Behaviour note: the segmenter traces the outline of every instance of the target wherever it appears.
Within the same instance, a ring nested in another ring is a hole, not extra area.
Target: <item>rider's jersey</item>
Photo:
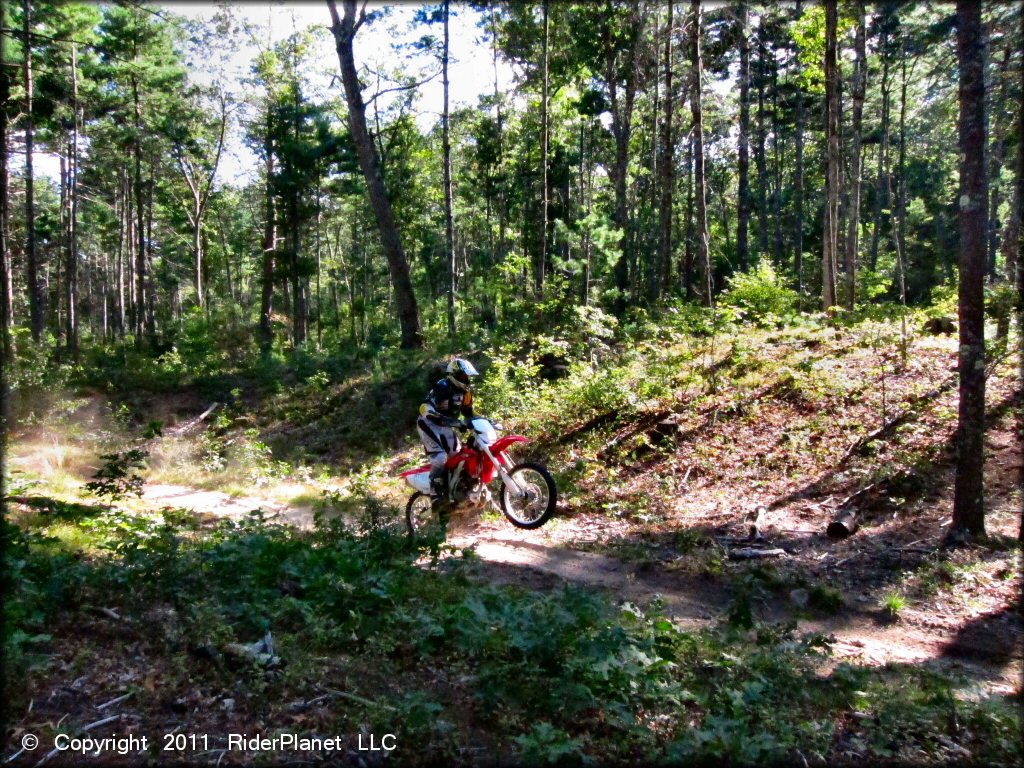
[[[420,416],[431,420],[436,423],[440,423],[441,417],[456,418],[472,418],[473,414],[472,402],[473,396],[471,391],[458,388],[446,378],[436,382],[419,409]]]

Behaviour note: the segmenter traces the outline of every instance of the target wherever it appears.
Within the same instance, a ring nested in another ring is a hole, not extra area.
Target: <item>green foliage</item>
[[[844,601],[841,591],[833,587],[822,584],[815,584],[809,591],[809,604],[814,607],[827,613],[833,614],[839,611],[842,606]]]
[[[578,738],[571,738],[567,732],[553,726],[549,722],[541,721],[534,725],[529,733],[516,737],[515,741],[521,750],[522,758],[531,765],[550,764],[566,765],[584,762],[581,751],[582,740]]]
[[[931,292],[931,304],[925,308],[926,317],[957,317],[958,293],[958,286],[956,280],[950,280],[933,288]]]
[[[737,314],[759,325],[771,324],[792,315],[797,309],[799,297],[796,292],[787,287],[768,261],[763,260],[756,269],[746,273],[737,272],[728,279],[728,286],[721,299],[723,304],[736,308]]]
[[[270,521],[260,512],[203,529],[192,514],[172,511],[153,517],[116,511],[62,520],[74,527],[83,549],[70,551],[47,531],[30,532],[5,523],[2,529],[9,572],[3,600],[6,660],[21,670],[44,664],[54,614],[89,603],[114,607],[170,652],[185,639],[217,656],[231,643],[248,642],[270,630],[292,664],[283,683],[302,692],[331,673],[321,664],[304,664],[304,654],[330,655],[337,665],[354,656],[352,670],[382,669],[403,686],[404,696],[392,702],[407,727],[434,750],[448,750],[454,711],[420,686],[422,669],[444,670],[450,679],[462,679],[479,706],[492,714],[487,731],[529,762],[724,760],[733,763],[786,760],[799,753],[821,762],[834,756],[833,744],[861,743],[864,756],[946,755],[939,735],[948,734],[990,761],[1007,763],[1022,732],[1009,707],[992,698],[975,703],[955,698],[950,681],[918,670],[854,668],[842,664],[833,675],[820,674],[830,648],[820,636],[796,634],[793,627],[744,622],[748,629],[683,630],[654,608],[615,607],[597,593],[569,588],[547,592],[479,584],[471,578],[472,558],[450,558],[443,570],[417,567],[416,559],[430,549],[412,547],[403,532],[384,525],[351,526],[339,518],[321,521],[307,534]],[[246,695],[266,696],[268,683],[262,674],[241,675],[203,666],[208,687],[222,686]],[[201,663],[188,656],[174,656],[183,669],[164,680],[169,691],[190,687]],[[174,607],[174,624],[151,626],[140,618],[161,605]],[[369,702],[365,716],[374,722],[397,715]],[[854,709],[872,714],[871,719],[850,720],[844,715]]]
[[[892,590],[884,594],[880,602],[881,607],[886,611],[891,618],[897,618],[902,611],[907,605],[907,601],[906,597],[896,591]]]
[[[140,473],[146,466],[145,462],[149,454],[147,450],[139,448],[130,448],[99,456],[103,464],[94,475],[92,480],[85,484],[86,490],[95,495],[107,497],[109,501],[120,501],[131,495],[141,497],[144,479]]]

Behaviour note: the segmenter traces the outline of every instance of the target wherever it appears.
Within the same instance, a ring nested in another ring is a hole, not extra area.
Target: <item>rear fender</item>
[[[399,476],[403,478],[407,478],[412,475],[424,472],[430,473],[431,467],[429,464],[426,464],[403,472]]]

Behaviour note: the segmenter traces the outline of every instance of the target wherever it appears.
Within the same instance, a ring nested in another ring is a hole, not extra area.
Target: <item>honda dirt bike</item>
[[[557,499],[556,485],[548,470],[541,464],[532,462],[514,463],[507,452],[511,445],[528,442],[527,438],[516,434],[498,438],[499,425],[484,417],[476,417],[467,423],[459,422],[458,427],[467,433],[463,447],[447,458],[449,512],[458,509],[480,510],[489,505],[499,509],[512,524],[520,528],[533,529],[542,526],[553,514]],[[399,474],[415,490],[406,507],[406,518],[409,535],[413,537],[434,517],[434,496],[431,492],[429,463]],[[497,475],[502,483],[498,495],[500,507],[496,504],[488,486]]]

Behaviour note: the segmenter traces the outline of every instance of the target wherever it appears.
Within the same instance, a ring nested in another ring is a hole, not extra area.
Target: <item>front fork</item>
[[[514,465],[510,458],[504,453],[497,457],[495,457],[487,446],[481,446],[483,450],[488,457],[494,464],[497,469],[502,482],[514,490],[515,494],[519,497],[525,496],[525,491],[511,475],[508,470],[512,469]],[[492,498],[492,505],[494,503]]]

